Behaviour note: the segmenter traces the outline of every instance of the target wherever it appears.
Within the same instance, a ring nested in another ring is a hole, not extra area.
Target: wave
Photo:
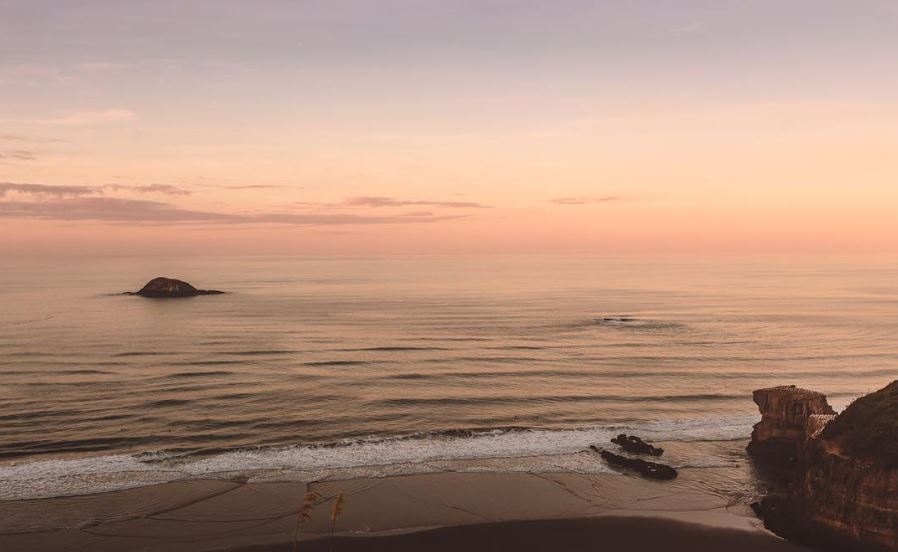
[[[774,379],[782,377],[783,373],[774,371],[726,371],[716,370],[712,372],[705,370],[661,370],[655,371],[641,370],[565,369],[548,368],[515,370],[452,370],[421,372],[409,372],[394,374],[386,374],[375,379],[392,380],[431,380],[438,381],[446,379],[493,378],[579,378],[591,380],[610,379],[657,379],[706,377],[716,379]],[[787,374],[792,378],[854,378],[888,376],[898,376],[898,369],[874,369],[848,372],[804,371],[791,371]]]
[[[191,404],[192,400],[182,399],[163,399],[144,403],[144,407],[150,408],[154,408],[172,406],[178,406],[187,405]]]
[[[387,361],[357,360],[332,360],[330,361],[311,361],[302,363],[305,366],[317,367],[340,366],[351,366],[375,364],[381,364]]]
[[[334,349],[335,352],[399,352],[422,351],[447,351],[451,349],[443,347],[402,346],[378,346],[376,347],[355,348],[347,349]]]
[[[711,394],[702,394],[643,396],[601,395],[553,395],[531,396],[509,395],[495,396],[453,397],[427,397],[382,399],[371,401],[371,404],[386,406],[440,405],[444,406],[522,404],[537,404],[558,402],[565,403],[600,402],[631,403],[655,402],[668,403],[685,403],[697,401],[714,401],[745,400],[745,394]]]
[[[584,325],[594,325],[610,327],[626,328],[650,330],[673,330],[682,329],[686,327],[683,323],[677,322],[641,319],[629,316],[606,316],[608,317],[596,318],[582,324]]]
[[[164,376],[168,378],[177,379],[205,377],[228,376],[233,375],[233,372],[227,371],[203,371],[199,372],[180,372]]]
[[[757,416],[727,417],[607,425],[576,429],[550,429],[513,426],[494,428],[455,429],[390,436],[371,436],[332,442],[305,444],[286,447],[262,447],[227,451],[205,456],[184,456],[175,451],[150,451],[132,455],[112,455],[73,459],[32,461],[0,466],[0,479],[7,483],[0,491],[0,500],[31,498],[104,491],[184,479],[227,477],[236,473],[250,477],[257,474],[267,477],[301,478],[303,473],[321,477],[322,471],[365,468],[364,475],[374,477],[395,473],[397,465],[404,467],[406,473],[434,470],[426,463],[452,461],[480,461],[479,469],[489,469],[491,460],[512,459],[512,469],[525,470],[545,466],[591,473],[614,473],[587,452],[589,445],[608,443],[611,437],[622,432],[634,433],[656,442],[689,441],[729,441],[746,439]],[[693,460],[671,458],[676,466],[699,465]],[[706,465],[721,465],[725,460],[711,458]],[[510,469],[507,460],[500,469]],[[576,461],[570,461],[569,455],[576,455]]]
[[[223,355],[246,356],[258,356],[281,355],[289,355],[294,354],[298,351],[290,350],[272,349],[270,350],[255,350],[233,351],[225,351],[218,353]]]

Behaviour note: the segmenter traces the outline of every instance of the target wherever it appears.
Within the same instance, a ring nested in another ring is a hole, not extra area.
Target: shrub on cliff
[[[881,390],[857,399],[838,416],[826,426],[822,434],[823,439],[837,442],[845,452],[852,455],[868,457],[890,468],[898,467],[898,379]]]

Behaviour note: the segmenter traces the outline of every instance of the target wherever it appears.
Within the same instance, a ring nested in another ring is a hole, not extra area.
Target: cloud
[[[407,200],[381,196],[358,196],[345,199],[339,202],[293,202],[292,205],[307,208],[332,210],[366,208],[413,207],[432,207],[456,209],[492,209],[492,206],[474,202],[421,200]]]
[[[559,205],[582,205],[587,204],[620,201],[620,198],[616,196],[577,196],[573,197],[566,197],[551,199],[550,202]]]
[[[14,201],[0,202],[0,217],[11,218],[33,218],[72,221],[83,220],[92,220],[116,222],[156,222],[221,221],[229,219],[227,215],[179,209],[169,204],[155,201],[102,197],[60,197],[55,199],[44,201]]]
[[[122,191],[121,190],[143,193],[157,193],[172,196],[184,196],[192,194],[192,191],[171,185],[163,184],[137,185],[128,185],[111,184],[100,187],[104,190]]]
[[[0,151],[0,160],[34,160],[37,158],[33,152],[25,150],[9,150],[7,151]]]
[[[99,110],[77,111],[61,117],[49,119],[44,119],[35,121],[44,124],[66,126],[75,126],[104,124],[125,122],[134,120],[138,117],[135,112],[125,109],[107,109],[103,110]]]
[[[429,206],[434,207],[465,209],[471,208],[478,209],[486,209],[492,207],[490,206],[474,202],[446,201],[420,200],[407,200],[378,196],[358,196],[347,198],[343,202],[336,204],[321,204],[328,206],[369,207],[379,208],[384,207]]]
[[[39,201],[0,201],[0,218],[22,218],[64,221],[98,221],[116,223],[173,224],[279,224],[313,226],[392,224],[427,223],[457,218],[453,216],[438,216],[428,212],[409,213],[386,216],[372,216],[342,213],[328,213],[262,212],[245,214],[216,212],[186,209],[165,202],[107,197],[60,197]]]
[[[199,187],[216,189],[237,190],[245,190],[268,189],[280,189],[285,188],[288,186],[280,185],[257,184],[235,185],[213,184],[205,184],[201,183],[195,185]],[[301,187],[297,189],[302,189]]]
[[[375,216],[338,213],[264,213],[243,217],[241,222],[248,223],[278,223],[298,225],[359,225],[428,223],[459,218],[458,216],[438,215],[428,212],[418,212],[384,216]]]
[[[293,204],[304,206],[301,211],[290,209],[233,213],[185,208],[170,202],[122,197],[108,197],[106,192],[127,192],[164,194],[172,197],[189,195],[191,191],[167,184],[134,185],[112,184],[96,186],[72,186],[0,182],[0,218],[21,218],[63,221],[96,221],[112,223],[151,224],[205,224],[228,225],[268,224],[320,226],[431,223],[445,220],[462,218],[462,215],[444,215],[421,209],[382,215],[344,210],[347,206],[400,207],[408,206],[483,207],[479,204],[466,202],[410,201],[379,197],[356,197],[334,204]]]
[[[31,184],[0,182],[0,197],[4,197],[11,192],[22,194],[59,197],[66,197],[92,195],[97,193],[97,188],[85,186],[69,186],[53,185]]]
[[[22,142],[39,143],[64,143],[67,141],[57,138],[35,137],[31,137],[20,135],[0,135],[0,141]]]
[[[277,185],[225,185],[223,186],[214,186],[220,188],[234,190],[262,189],[273,189],[282,188],[285,186]]]
[[[173,196],[181,196],[190,195],[192,191],[166,184],[132,185],[111,184],[99,186],[79,186],[14,183],[0,183],[0,198],[11,192],[19,194],[25,194],[35,196],[43,196],[66,197],[102,195],[106,190],[117,191],[127,191],[139,193],[155,193]]]

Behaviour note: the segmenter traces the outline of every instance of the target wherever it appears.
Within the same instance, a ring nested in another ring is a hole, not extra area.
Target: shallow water
[[[172,476],[246,470],[342,468],[449,460],[540,457],[561,459],[622,430],[633,430],[662,441],[721,441],[746,438],[757,415],[750,391],[767,385],[794,384],[823,391],[837,407],[898,377],[898,266],[643,263],[586,258],[490,258],[293,259],[289,258],[194,259],[122,258],[69,262],[3,261],[0,280],[0,478],[16,482],[17,496],[26,496],[49,478],[172,470]],[[200,287],[227,290],[229,294],[181,300],[149,300],[120,294],[158,275],[183,278]],[[591,470],[576,461],[569,469]]]

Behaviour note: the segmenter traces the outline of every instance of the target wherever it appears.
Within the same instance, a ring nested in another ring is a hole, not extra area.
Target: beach
[[[751,496],[737,497],[719,491],[723,482],[740,477],[735,469],[683,469],[677,481],[657,482],[626,475],[559,473],[499,473],[451,472],[304,483],[297,481],[247,481],[238,477],[228,479],[181,481],[105,493],[0,503],[0,549],[40,552],[69,551],[258,551],[292,550],[295,537],[301,550],[369,550],[599,550],[625,548],[629,550],[804,550],[767,533],[748,507]],[[317,491],[322,497],[296,537],[298,511],[308,491]],[[332,500],[341,492],[346,500],[331,537]]]
[[[0,1],[0,552],[612,551],[755,552],[898,552],[898,346],[898,0],[835,2],[596,0],[309,0]]]
[[[895,378],[895,321],[891,287],[896,269],[862,271],[825,267],[638,264],[581,258],[521,258],[474,262],[461,258],[307,260],[280,258],[97,260],[69,266],[65,282],[41,264],[19,263],[0,275],[4,305],[0,357],[0,551],[223,550],[291,549],[298,509],[309,489],[326,497],[297,537],[305,548],[472,549],[498,541],[517,549],[588,549],[605,546],[700,550],[706,541],[712,550],[787,546],[762,529],[749,506],[767,491],[744,450],[759,413],[751,391],[772,385],[795,384],[825,392],[836,409]],[[660,460],[681,472],[673,482],[655,482],[621,474],[590,450],[591,446],[615,448],[609,440],[621,433],[635,434],[666,450]],[[223,295],[168,301],[126,296],[161,266],[204,287],[229,291]],[[333,497],[342,490],[347,500],[331,540],[329,517]],[[571,543],[545,542],[542,535],[565,535]]]

